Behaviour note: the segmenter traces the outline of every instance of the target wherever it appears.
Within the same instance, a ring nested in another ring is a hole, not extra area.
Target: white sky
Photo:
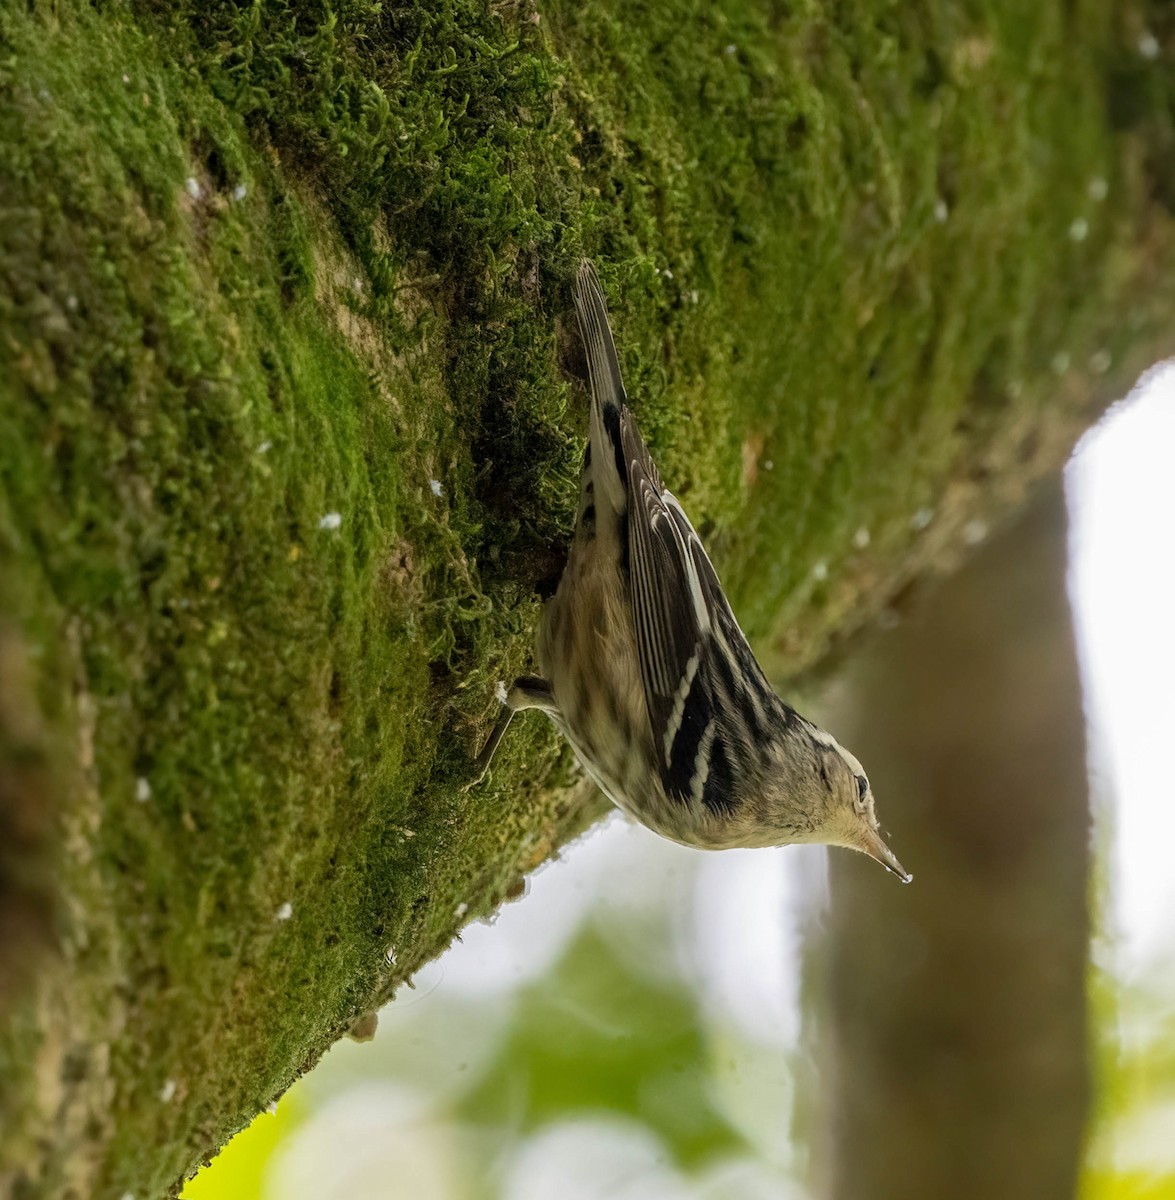
[[[1175,370],[1168,366],[1156,371],[1083,442],[1069,469],[1067,481],[1072,517],[1070,590],[1077,622],[1091,731],[1091,756],[1096,789],[1103,789],[1113,824],[1112,905],[1125,967],[1141,967],[1175,948],[1175,544]]]

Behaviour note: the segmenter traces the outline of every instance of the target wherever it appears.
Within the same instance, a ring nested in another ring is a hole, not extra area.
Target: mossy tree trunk
[[[633,404],[666,473],[708,537],[746,627],[781,676],[808,664],[912,577],[951,558],[971,521],[991,521],[1056,464],[1099,408],[1173,343],[1170,70],[1161,11],[1142,3],[818,4],[563,3],[184,3],[59,1],[0,10],[0,956],[0,1187],[27,1195],[162,1194],[313,1063],[326,1047],[593,814],[567,800],[568,760],[539,718],[517,722],[488,788],[463,795],[468,753],[493,717],[495,683],[526,666],[540,583],[556,570],[572,513],[583,415],[567,283],[581,254],[595,258],[612,298]]]

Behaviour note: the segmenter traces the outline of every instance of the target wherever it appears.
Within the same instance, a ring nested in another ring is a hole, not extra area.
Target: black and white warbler
[[[871,788],[859,762],[832,737],[790,708],[772,690],[744,637],[696,532],[675,497],[665,488],[628,409],[602,290],[592,264],[581,264],[573,293],[591,381],[590,439],[585,452],[574,541],[557,592],[544,608],[537,637],[537,657],[542,676],[520,676],[508,692],[502,713],[477,762],[477,779],[482,778],[515,711],[531,708],[544,710],[568,739],[585,770],[614,803],[650,829],[681,844],[708,849],[825,842],[867,853],[906,882],[909,877],[880,835]]]

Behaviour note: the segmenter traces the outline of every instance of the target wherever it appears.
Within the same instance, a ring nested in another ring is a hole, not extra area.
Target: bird
[[[557,589],[541,611],[535,646],[539,674],[519,676],[506,692],[498,721],[474,764],[473,785],[483,779],[515,712],[536,708],[545,713],[565,736],[583,769],[616,806],[664,838],[696,849],[760,848],[819,842],[865,853],[907,883],[911,878],[881,836],[871,785],[859,761],[832,736],[785,703],[772,688],[741,630],[701,540],[676,497],[666,488],[629,409],[603,291],[593,264],[584,259],[574,281],[573,298],[589,376],[590,412],[573,540]]]

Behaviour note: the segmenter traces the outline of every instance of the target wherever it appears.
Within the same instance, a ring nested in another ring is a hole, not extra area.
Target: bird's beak
[[[912,876],[905,870],[892,852],[885,843],[878,831],[872,829],[868,829],[863,832],[859,848],[896,876],[904,883],[912,882]]]

